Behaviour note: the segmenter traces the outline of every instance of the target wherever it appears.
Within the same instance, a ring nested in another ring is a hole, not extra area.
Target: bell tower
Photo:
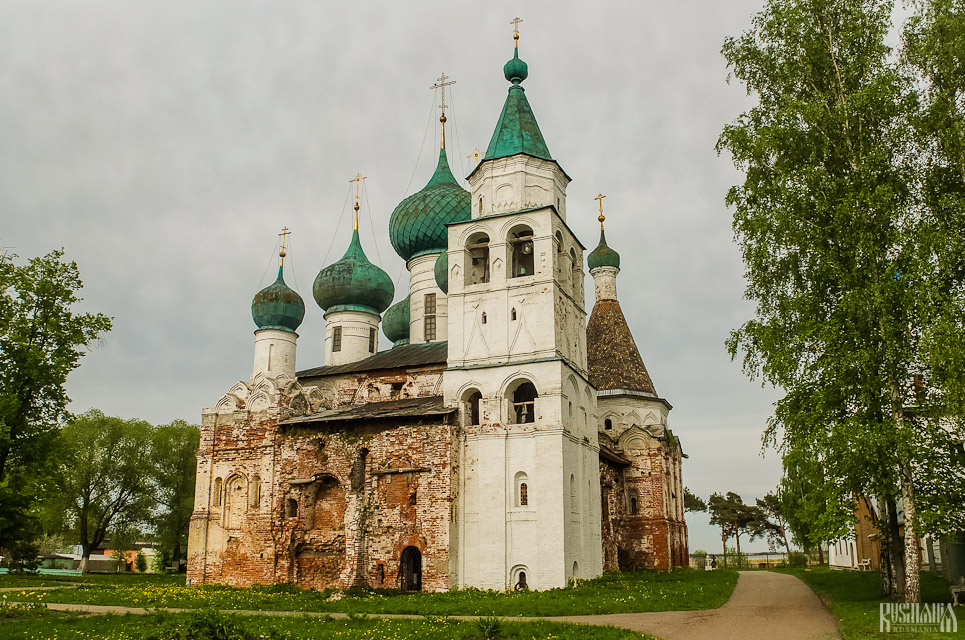
[[[587,380],[582,245],[565,222],[565,189],[570,179],[551,156],[521,85],[529,71],[518,52],[518,31],[514,32],[517,46],[503,73],[511,85],[486,155],[470,176],[472,210],[470,220],[449,225],[445,270],[449,306],[448,365],[444,380],[445,403],[461,410],[459,503],[455,512],[453,568],[454,584],[499,589],[511,588],[523,579],[531,588],[542,589],[564,586],[574,578],[596,577],[602,570],[599,470],[595,392]],[[494,534],[493,523],[505,523],[503,535]],[[465,562],[465,558],[489,558],[489,563]]]

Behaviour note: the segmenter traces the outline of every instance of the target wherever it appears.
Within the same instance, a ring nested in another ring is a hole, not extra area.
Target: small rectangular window
[[[377,339],[377,332],[376,328],[370,328],[369,339],[369,353],[376,353]]]
[[[333,329],[332,344],[332,352],[338,352],[341,350],[342,342],[342,327],[336,327]]]
[[[424,298],[424,338],[427,343],[436,339],[436,294],[426,294]]]

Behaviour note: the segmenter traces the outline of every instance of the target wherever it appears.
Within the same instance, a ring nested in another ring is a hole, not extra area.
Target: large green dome
[[[259,330],[272,329],[294,332],[304,319],[305,311],[305,305],[303,299],[293,290],[286,285],[283,278],[283,268],[280,265],[276,281],[256,294],[253,299],[251,306],[252,317]]]
[[[313,295],[318,305],[328,313],[335,311],[352,310],[380,314],[390,305],[394,296],[394,286],[389,276],[381,269],[369,261],[362,250],[357,229],[355,229],[348,250],[340,260],[320,271],[314,282]]]
[[[587,262],[590,271],[598,267],[607,266],[618,268],[620,267],[620,257],[618,253],[607,245],[605,238],[604,232],[601,228],[601,233],[599,245],[588,255]]]
[[[390,240],[397,254],[406,261],[418,255],[446,251],[448,240],[446,224],[469,221],[471,210],[470,193],[461,187],[453,176],[448,164],[445,148],[441,148],[436,170],[427,185],[421,190],[403,200],[394,210],[389,221]]]
[[[410,331],[410,298],[408,296],[392,306],[385,312],[382,322],[382,330],[386,337],[393,342],[395,346],[409,343]]]

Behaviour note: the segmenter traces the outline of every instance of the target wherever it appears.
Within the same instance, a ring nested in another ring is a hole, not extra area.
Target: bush
[[[808,559],[805,553],[798,551],[791,551],[787,556],[788,566],[796,568],[806,567],[808,563]]]
[[[137,573],[143,573],[147,572],[148,566],[146,557],[143,552],[139,550],[136,556],[135,561],[135,565]]]
[[[41,561],[38,556],[39,552],[39,548],[37,544],[31,541],[20,540],[13,543],[9,548],[9,553],[10,557],[9,564],[10,573],[19,575],[28,574],[37,574]]]
[[[476,625],[479,631],[485,638],[490,639],[498,638],[502,635],[503,629],[503,624],[501,619],[493,615],[481,617],[476,620]]]

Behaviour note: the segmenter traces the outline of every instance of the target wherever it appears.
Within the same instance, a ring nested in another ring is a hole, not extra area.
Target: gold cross
[[[362,180],[366,179],[368,177],[364,177],[359,173],[357,173],[356,177],[349,182],[356,182],[355,194],[354,217],[354,229],[357,230],[358,228],[359,194],[359,188]]]
[[[517,49],[518,47],[519,33],[518,28],[518,24],[524,21],[518,17],[517,17],[509,22],[514,25],[514,39],[516,42]]]
[[[282,233],[278,234],[282,238],[281,243],[281,249],[279,254],[280,258],[280,265],[283,266],[286,255],[286,242],[287,238],[290,234],[290,232],[286,226],[282,229]]]
[[[453,80],[443,72],[442,72],[440,77],[435,84],[430,87],[432,89],[441,89],[441,104],[439,105],[442,110],[443,118],[447,107],[445,100],[445,87],[455,84],[457,82]]]
[[[477,167],[478,165],[479,152],[478,148],[475,148],[473,153],[469,154],[466,158],[475,158]]]
[[[595,198],[599,203],[600,214],[598,218],[601,225],[601,230],[603,229],[603,225],[605,218],[603,211],[603,207],[602,200],[607,196],[600,194]]]

